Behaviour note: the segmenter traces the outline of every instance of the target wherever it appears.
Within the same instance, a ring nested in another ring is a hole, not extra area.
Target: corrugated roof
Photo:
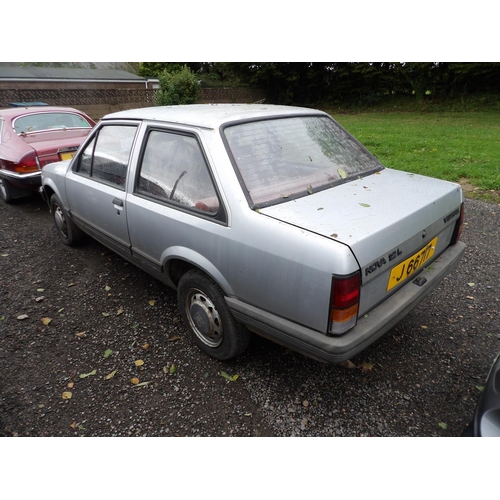
[[[126,80],[145,81],[145,79],[132,73],[123,70],[107,69],[68,68],[40,67],[36,66],[0,66],[0,79],[25,79],[42,80],[46,79],[75,80]]]

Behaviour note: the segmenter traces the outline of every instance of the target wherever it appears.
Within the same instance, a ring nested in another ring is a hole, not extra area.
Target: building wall
[[[25,81],[14,82],[10,81],[0,81],[0,108],[8,107],[10,102],[44,102],[51,105],[75,107],[86,113],[96,121],[106,114],[117,111],[143,107],[154,106],[156,89],[146,88],[145,82],[59,82]],[[264,90],[244,87],[238,88],[231,88],[202,88],[199,103],[250,103],[259,101],[265,98]]]

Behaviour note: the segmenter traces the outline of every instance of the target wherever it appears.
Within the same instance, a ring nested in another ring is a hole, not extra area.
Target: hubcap
[[[55,209],[54,213],[54,217],[55,223],[58,229],[65,238],[69,237],[68,236],[67,231],[67,226],[64,214],[59,206],[56,206]]]
[[[185,306],[190,325],[193,330],[199,339],[208,346],[214,348],[219,346],[223,339],[223,331],[222,322],[218,312],[213,302],[204,293],[199,290],[193,289],[188,293]]]

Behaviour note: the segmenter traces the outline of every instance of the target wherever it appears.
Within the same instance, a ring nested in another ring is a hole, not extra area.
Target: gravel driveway
[[[500,206],[473,200],[466,200],[466,223],[462,239],[468,246],[462,264],[416,310],[381,340],[351,360],[346,366],[320,364],[256,336],[247,352],[234,362],[222,363],[207,357],[191,343],[181,322],[174,292],[92,240],[77,249],[65,247],[58,239],[49,211],[37,194],[11,205],[0,202],[0,436],[427,436],[459,436],[470,419],[491,362],[500,348],[500,247],[499,242]]]

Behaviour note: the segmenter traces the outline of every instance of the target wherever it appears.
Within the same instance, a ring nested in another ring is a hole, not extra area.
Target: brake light
[[[333,277],[332,282],[331,302],[329,327],[328,332],[331,334],[338,335],[344,333],[356,325],[359,305],[360,289],[360,273],[358,272],[348,277]]]
[[[22,174],[36,172],[40,170],[40,166],[38,158],[35,151],[33,151],[26,154],[17,162],[13,162],[6,160],[2,160],[2,168]]]
[[[456,222],[454,230],[451,241],[451,245],[452,245],[456,244],[459,240],[462,232],[464,220],[464,203],[462,202],[460,210],[460,216],[458,220]]]

